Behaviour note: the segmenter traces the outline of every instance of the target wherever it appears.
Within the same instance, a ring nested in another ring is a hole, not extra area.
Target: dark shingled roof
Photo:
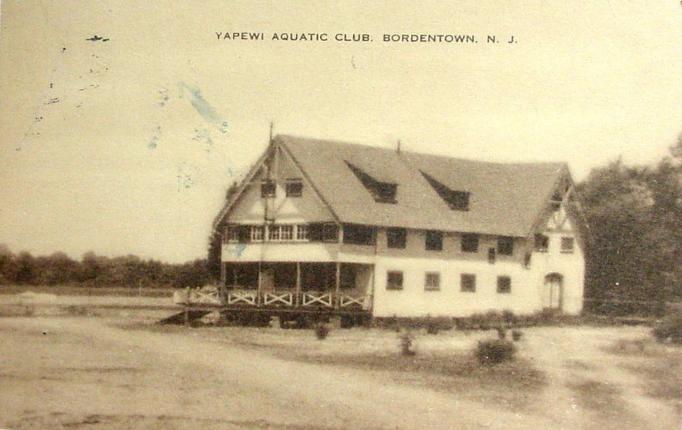
[[[274,142],[285,148],[301,168],[341,222],[374,225],[512,236],[528,236],[545,208],[551,195],[561,178],[568,175],[568,167],[563,163],[496,163],[475,161],[403,151],[340,142],[279,135]],[[377,203],[346,163],[350,163],[379,181],[398,184],[395,204]],[[469,211],[452,210],[423,176],[422,171],[452,190],[470,192]]]

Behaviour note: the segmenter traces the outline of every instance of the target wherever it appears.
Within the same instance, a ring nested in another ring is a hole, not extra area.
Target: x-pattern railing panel
[[[236,292],[229,292],[227,295],[227,300],[228,304],[232,304],[245,303],[251,305],[256,305],[257,301],[257,294],[254,292],[240,292],[234,291]]]
[[[333,307],[333,295],[330,293],[303,293],[302,298],[302,306],[311,306],[317,304],[322,305],[328,307]]]
[[[286,305],[293,306],[294,302],[294,293],[263,293],[263,305],[276,304],[282,304]]]

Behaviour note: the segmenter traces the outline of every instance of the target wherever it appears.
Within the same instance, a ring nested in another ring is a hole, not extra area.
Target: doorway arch
[[[560,310],[562,309],[563,301],[563,276],[559,273],[554,272],[546,275],[544,279],[543,298],[543,308],[547,309]]]

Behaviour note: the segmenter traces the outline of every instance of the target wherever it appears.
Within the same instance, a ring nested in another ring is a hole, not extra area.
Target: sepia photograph
[[[365,430],[432,429],[682,430],[682,3],[678,0],[516,0],[375,0],[222,0],[141,2],[130,0],[0,0],[0,429],[160,429]]]

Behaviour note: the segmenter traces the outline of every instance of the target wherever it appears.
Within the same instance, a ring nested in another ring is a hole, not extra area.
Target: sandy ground
[[[455,395],[426,387],[396,383],[380,372],[290,360],[228,340],[230,335],[241,329],[224,329],[225,342],[214,341],[220,330],[215,328],[208,337],[199,329],[160,331],[121,328],[121,320],[86,317],[0,318],[0,428],[54,428],[245,429],[398,429],[640,429],[679,429],[681,421],[674,399],[654,398],[648,392],[649,381],[619,365],[642,357],[609,352],[616,340],[647,338],[646,328],[612,328],[560,327],[526,330],[521,355],[546,373],[548,382],[532,405],[517,411],[497,407],[494,403],[464,400]],[[448,339],[459,342],[464,335],[456,332],[438,334],[438,346]],[[369,335],[383,337],[379,330],[369,330]],[[278,329],[271,329],[265,336],[276,336]],[[352,337],[362,336],[362,331],[350,331]]]

